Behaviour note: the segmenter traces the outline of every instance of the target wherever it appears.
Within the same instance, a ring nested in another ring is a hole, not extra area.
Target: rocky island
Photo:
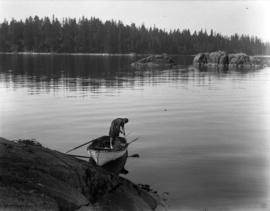
[[[84,211],[89,210],[93,210],[97,211],[102,210],[135,210],[166,210],[165,206],[162,200],[154,191],[141,185],[137,185],[126,179],[107,171],[100,167],[88,162],[60,152],[43,147],[38,142],[24,141],[10,141],[0,137],[0,210],[79,210]]]
[[[267,60],[262,58],[246,55],[248,54],[242,53],[234,53],[228,54],[227,52],[223,51],[217,51],[213,52],[210,52],[200,53],[196,55],[195,56],[193,60],[193,65],[197,67],[224,67],[230,69],[253,69],[262,68],[263,66],[267,66],[269,65]]]
[[[171,57],[166,54],[163,54],[159,55],[152,55],[145,58],[143,58],[137,61],[132,63],[131,66],[138,69],[151,68],[172,68],[176,65],[175,61]]]
[[[262,57],[250,56],[244,53],[228,53],[224,51],[214,51],[216,52],[211,52],[199,53],[193,57],[193,66],[199,68],[214,68],[214,69],[218,68],[231,69],[231,70],[236,69],[243,70],[256,69],[261,68],[266,66],[270,66],[270,60],[266,57]],[[182,68],[182,66],[174,61],[172,57],[166,54],[161,54],[159,55],[151,55],[147,57],[141,59],[135,62],[131,63],[131,66],[137,69],[142,69],[140,70],[149,69],[158,69],[162,68],[177,69]]]

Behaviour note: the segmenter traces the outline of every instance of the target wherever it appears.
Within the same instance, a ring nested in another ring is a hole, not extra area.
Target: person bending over
[[[118,119],[114,119],[111,124],[109,132],[110,140],[110,146],[111,150],[113,147],[113,143],[118,136],[119,138],[120,133],[122,133],[125,137],[126,133],[125,135],[125,130],[124,126],[127,122],[128,124],[128,119],[126,118],[116,118]]]

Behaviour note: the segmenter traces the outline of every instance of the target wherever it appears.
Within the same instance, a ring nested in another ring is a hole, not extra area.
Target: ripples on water
[[[103,56],[25,55],[0,55],[0,135],[9,139],[24,138],[35,138],[45,146],[59,150],[63,152],[87,140],[107,133],[111,120],[119,116],[131,118],[126,128],[131,139],[140,136],[139,141],[130,146],[130,153],[139,153],[142,158],[129,160],[126,168],[130,171],[128,178],[138,183],[148,183],[160,192],[169,192],[169,209],[177,210],[269,210],[269,161],[270,85],[270,68],[246,72],[199,71],[188,66],[192,61],[192,57],[174,57],[184,68],[176,70],[148,70],[140,71],[132,69],[129,65],[136,57]],[[81,149],[76,154],[86,154],[85,150]]]

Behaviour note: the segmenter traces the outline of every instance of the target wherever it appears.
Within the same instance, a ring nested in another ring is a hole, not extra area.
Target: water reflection
[[[100,93],[104,88],[113,90],[116,89],[141,87],[145,84],[153,84],[168,83],[180,81],[187,83],[195,80],[198,85],[208,83],[214,78],[225,78],[228,72],[228,69],[199,69],[191,67],[192,61],[192,56],[174,56],[174,58],[183,68],[169,70],[136,70],[131,68],[130,64],[142,57],[118,56],[91,56],[87,55],[83,56],[65,55],[21,55],[17,54],[13,55],[0,54],[0,80],[7,86],[15,89],[22,88],[28,88],[29,94],[38,94],[42,92],[55,92],[59,89],[65,89],[69,91],[78,91],[94,93]],[[243,71],[239,72],[235,71],[235,74],[240,74],[244,76],[247,72]],[[233,71],[230,71],[229,77],[231,77]]]
[[[0,135],[10,139],[27,138],[37,138],[43,145],[63,152],[86,141],[90,137],[97,137],[107,133],[110,121],[117,116],[127,116],[131,120],[126,129],[132,132],[134,137],[139,136],[140,140],[130,147],[130,153],[140,153],[141,159],[127,161],[127,168],[130,172],[128,178],[137,183],[147,183],[162,192],[169,191],[169,207],[175,210],[237,210],[269,210],[269,134],[270,110],[269,101],[270,73],[269,69],[249,71],[233,71],[199,70],[189,66],[192,62],[192,57],[177,57],[179,63],[183,65],[181,69],[140,71],[131,68],[129,64],[139,58],[133,57],[112,57],[57,55],[0,55]],[[85,149],[80,149],[76,154],[86,155]]]
[[[79,89],[85,90],[87,87],[92,91],[98,91],[99,88],[103,86],[110,87],[124,87],[126,80],[116,77],[120,74],[123,62],[129,62],[130,58],[128,57],[108,57],[59,55],[1,55],[0,60],[1,80],[5,81],[6,84],[14,86],[14,88],[27,87],[31,89],[31,92],[39,93],[40,91],[44,91],[48,92],[55,89],[62,87],[75,91]]]

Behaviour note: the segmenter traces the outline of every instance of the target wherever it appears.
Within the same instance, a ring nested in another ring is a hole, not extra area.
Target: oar
[[[89,156],[75,155],[69,154],[69,156],[77,157],[82,158],[89,158],[87,159],[91,158]]]
[[[138,140],[140,138],[138,137],[136,138],[130,142],[126,144],[129,145],[134,142]]]
[[[134,154],[127,157],[130,157],[135,158],[139,158],[140,157],[139,154]]]
[[[90,140],[92,141],[89,141],[74,148],[67,151],[66,153],[68,153],[81,147],[92,142],[94,140]],[[128,145],[138,140],[139,138],[138,137],[136,138],[127,144]]]
[[[94,140],[90,140],[92,141],[89,141],[74,148],[67,151],[66,153],[68,153],[83,146],[92,142]]]

